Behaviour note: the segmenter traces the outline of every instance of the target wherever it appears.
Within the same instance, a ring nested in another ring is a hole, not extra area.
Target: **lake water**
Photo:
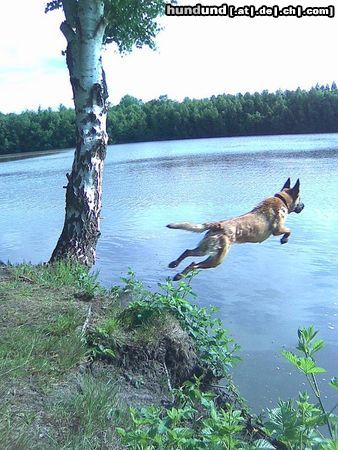
[[[194,247],[202,236],[179,230],[170,230],[165,227],[168,222],[189,221],[198,223],[228,218],[247,212],[260,201],[278,191],[290,175],[292,183],[299,177],[301,181],[301,194],[305,207],[303,213],[290,215],[287,222],[293,231],[288,244],[281,246],[278,237],[272,237],[263,243],[233,246],[223,264],[217,268],[201,272],[192,282],[200,305],[216,305],[219,309],[219,315],[235,340],[241,345],[243,362],[234,370],[234,378],[242,394],[256,411],[275,405],[279,397],[286,399],[305,389],[304,381],[279,354],[282,348],[295,349],[298,327],[313,324],[327,344],[319,356],[319,363],[329,371],[319,378],[328,408],[337,403],[337,393],[327,386],[328,380],[338,372],[338,134],[322,135],[224,138],[144,143],[110,146],[105,164],[102,233],[97,250],[100,279],[106,285],[116,284],[130,266],[150,289],[177,272],[166,268],[184,249]],[[48,260],[61,231],[64,217],[65,173],[71,169],[73,150],[33,158],[0,162],[1,207],[0,212],[0,260],[15,262],[30,261],[36,263]]]

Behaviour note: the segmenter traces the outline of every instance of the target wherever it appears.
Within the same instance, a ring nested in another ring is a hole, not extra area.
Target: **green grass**
[[[93,377],[87,375],[81,380],[76,391],[70,394],[67,398],[52,405],[50,412],[50,419],[59,430],[58,443],[62,449],[67,449],[71,450],[107,448],[111,449],[116,448],[114,442],[116,438],[113,433],[113,422],[121,413],[116,397],[117,391],[117,386],[108,379],[93,379]]]
[[[7,281],[0,284],[0,313],[2,318],[0,326],[0,376],[2,380],[19,376],[32,375],[53,375],[61,374],[68,370],[84,357],[86,350],[81,338],[79,330],[85,319],[85,308],[77,306],[73,297],[66,291],[55,290],[39,285],[19,281],[14,277],[13,281]]]
[[[51,266],[44,265],[34,266],[27,264],[0,268],[0,446],[1,450],[40,449],[53,448],[86,449],[97,448],[98,439],[103,440],[104,426],[108,427],[114,414],[113,408],[116,389],[107,380],[99,381],[92,377],[84,378],[77,368],[88,359],[88,349],[82,335],[82,328],[85,323],[88,305],[81,300],[85,294],[87,300],[98,294],[105,293],[96,280],[97,275],[88,274],[85,268],[64,263]],[[62,400],[52,400],[65,384],[71,393]],[[79,377],[75,380],[71,375],[75,373]]]
[[[52,264],[42,264],[35,266],[28,264],[21,264],[17,266],[12,266],[11,270],[18,280],[22,280],[31,281],[37,283],[41,286],[51,287],[58,286],[65,286],[74,288],[77,292],[93,296],[104,291],[97,280],[98,276],[98,272],[90,273],[86,267],[80,264],[76,264],[65,261],[59,261]]]

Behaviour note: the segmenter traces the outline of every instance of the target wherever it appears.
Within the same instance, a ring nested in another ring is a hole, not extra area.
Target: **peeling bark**
[[[108,94],[102,62],[102,47],[105,28],[104,9],[103,0],[79,0],[76,14],[72,13],[67,15],[67,8],[73,0],[64,0],[65,21],[61,24],[61,29],[67,40],[66,60],[73,92],[76,116],[76,147],[71,174],[67,177],[68,181],[66,193],[66,210],[63,230],[51,257],[51,262],[61,259],[69,259],[78,261],[90,267],[95,263],[97,241],[100,235],[100,219],[102,191],[102,178],[108,138],[106,133],[107,103]]]

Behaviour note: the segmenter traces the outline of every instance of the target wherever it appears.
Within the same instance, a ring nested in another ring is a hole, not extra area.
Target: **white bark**
[[[64,9],[66,20],[62,25],[61,29],[67,40],[67,60],[73,92],[76,115],[76,123],[77,143],[71,175],[68,175],[68,183],[66,195],[66,213],[64,227],[56,248],[50,260],[65,258],[75,259],[89,266],[95,262],[96,243],[100,233],[100,215],[101,207],[103,167],[107,143],[106,120],[107,112],[106,107],[107,91],[102,63],[102,47],[105,28],[104,5],[102,0],[79,0],[77,9],[75,13],[72,0],[64,0]]]

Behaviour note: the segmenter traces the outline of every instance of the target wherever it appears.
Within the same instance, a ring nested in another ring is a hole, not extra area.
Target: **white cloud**
[[[72,104],[72,97],[66,65],[61,52],[65,47],[65,41],[59,29],[62,18],[61,11],[45,14],[44,9],[45,2],[41,0],[30,2],[19,0],[13,0],[2,7],[2,21],[0,29],[0,46],[2,66],[0,72],[0,112],[19,111],[25,109],[36,109],[40,105],[44,107],[56,106],[62,103]]]
[[[226,92],[234,93],[239,92],[284,89],[293,89],[299,86],[309,88],[317,82],[322,83],[338,81],[338,63],[334,45],[337,40],[338,19],[320,18],[238,18],[232,19],[221,17],[163,17],[162,22],[165,28],[157,38],[159,51],[153,52],[148,49],[136,50],[130,55],[122,57],[109,47],[105,52],[104,61],[111,101],[117,103],[123,95],[128,94],[147,100],[166,94],[171,98],[182,99],[186,96],[198,98]],[[66,65],[61,52],[65,47],[65,41],[59,28],[62,18],[61,10],[44,15],[44,1],[10,0],[3,7],[0,41],[2,67],[0,73],[0,111],[6,112],[39,107],[56,107],[61,103],[72,106],[72,95]],[[322,0],[303,0],[294,3],[306,6],[316,4],[327,6]],[[265,3],[255,0],[244,3],[259,5]],[[222,2],[207,0],[204,4],[221,4]],[[279,6],[291,4],[287,1],[278,1]],[[183,4],[196,4],[184,0]],[[240,4],[237,0],[229,3]]]

